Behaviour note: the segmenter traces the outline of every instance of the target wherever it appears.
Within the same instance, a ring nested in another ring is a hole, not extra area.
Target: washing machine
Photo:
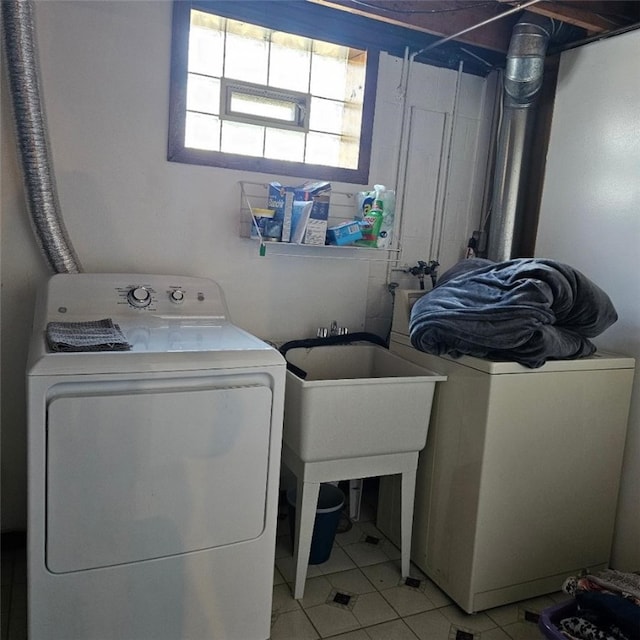
[[[513,362],[497,362],[466,356],[455,358],[428,354],[411,347],[408,328],[411,306],[425,291],[396,290],[390,349],[405,358],[447,376],[447,381],[437,385],[427,443],[419,458],[413,527],[412,560],[464,610],[470,613],[560,590],[565,578],[585,570],[594,571],[609,567],[610,555],[635,362],[633,358],[599,351],[592,356],[576,360],[550,361],[540,368],[530,369]],[[394,540],[398,540],[399,491],[396,481],[382,478],[380,489],[377,526]]]
[[[30,640],[267,640],[270,626],[285,375],[285,361],[275,349],[231,323],[221,288],[210,279],[176,276],[83,273],[52,276],[38,296],[28,362],[28,631]]]

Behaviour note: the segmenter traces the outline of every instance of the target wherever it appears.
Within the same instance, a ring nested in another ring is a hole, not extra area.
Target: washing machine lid
[[[634,358],[614,353],[599,350],[591,356],[577,359],[549,360],[542,366],[534,369],[526,367],[516,362],[508,361],[495,361],[469,356],[463,356],[456,358],[446,355],[436,356],[432,354],[424,354],[430,358],[441,358],[475,370],[491,374],[516,374],[539,373],[566,371],[578,371],[614,369],[634,369],[635,365]],[[413,349],[418,353],[422,353],[413,347],[409,337],[401,333],[391,332],[391,344],[395,343]],[[424,365],[437,369],[433,363],[429,362]]]
[[[273,347],[230,322],[225,299],[220,287],[212,280],[192,277],[128,274],[59,274],[51,277],[38,294],[28,364],[28,375],[112,373],[157,371],[181,371],[246,367],[285,366],[284,358]],[[99,351],[53,352],[46,338],[47,325],[52,322],[88,322],[107,318],[117,324],[131,348],[125,351]],[[135,292],[148,298],[143,305],[131,294]]]

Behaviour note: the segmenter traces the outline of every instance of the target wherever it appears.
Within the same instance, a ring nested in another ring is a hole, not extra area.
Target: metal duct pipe
[[[493,198],[488,243],[488,258],[497,261],[514,258],[519,246],[521,230],[521,202],[523,194],[523,186],[527,173],[528,158],[537,97],[542,85],[545,55],[553,29],[553,20],[525,14],[513,30],[508,52],[504,80],[503,113],[496,153],[496,164],[494,176]]]
[[[49,266],[55,273],[76,273],[83,270],[68,237],[61,215],[49,149],[43,104],[40,97],[39,71],[32,3],[28,0],[2,0],[2,9],[4,45],[8,76],[12,98],[17,144],[22,167],[28,211],[37,241]]]

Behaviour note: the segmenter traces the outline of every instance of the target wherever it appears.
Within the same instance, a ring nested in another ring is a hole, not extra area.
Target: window
[[[369,163],[378,53],[332,41],[328,33],[313,37],[307,33],[294,33],[292,23],[265,25],[215,13],[216,4],[179,1],[174,3],[174,21],[169,148],[168,160],[263,172],[367,184]]]

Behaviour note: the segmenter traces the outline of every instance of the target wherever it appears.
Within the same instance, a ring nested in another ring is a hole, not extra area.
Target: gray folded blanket
[[[446,354],[456,357],[467,355],[495,360],[514,361],[531,368],[541,367],[548,359],[573,359],[591,355],[597,349],[589,339],[600,334],[617,320],[617,313],[606,293],[577,270],[565,264],[545,259],[522,258],[496,263],[488,260],[474,259],[461,261],[441,276],[435,287],[416,302],[412,308],[409,331],[412,345],[422,351],[439,355]]]
[[[57,352],[84,352],[107,351],[121,351],[130,350],[131,346],[126,339],[119,326],[109,318],[95,321],[73,322],[51,322],[46,325],[46,337],[50,350]]]

